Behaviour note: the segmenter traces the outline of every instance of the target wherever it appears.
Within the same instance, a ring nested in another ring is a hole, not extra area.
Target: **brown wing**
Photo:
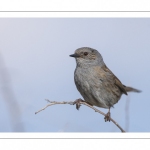
[[[109,72],[112,76],[114,80],[114,84],[125,94],[127,95],[127,91],[126,93],[125,87],[121,82],[111,71],[105,64],[103,67],[102,67],[105,72]]]

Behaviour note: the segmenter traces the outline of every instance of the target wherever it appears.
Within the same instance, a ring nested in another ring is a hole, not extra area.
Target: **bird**
[[[106,114],[104,118],[105,122],[110,121],[110,117],[111,115],[110,110],[120,99],[123,94],[128,95],[127,93],[129,92],[133,92],[140,93],[141,91],[137,89],[127,86],[124,85],[113,73],[106,65],[104,62],[102,55],[96,49],[88,47],[82,47],[75,50],[74,54],[71,54],[70,57],[74,57],[76,61],[76,67],[74,73],[74,81],[77,88],[77,89],[80,93],[84,99],[85,102],[92,106],[95,106],[108,109],[108,113]],[[76,108],[79,109],[79,107]]]

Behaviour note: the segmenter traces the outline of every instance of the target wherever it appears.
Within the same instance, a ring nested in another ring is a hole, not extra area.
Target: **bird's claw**
[[[109,121],[110,123],[110,112],[108,112],[105,116],[104,118],[105,122]]]
[[[80,102],[85,102],[81,99],[78,99],[74,101],[73,104],[73,105],[76,104],[76,108],[78,111],[81,105]]]

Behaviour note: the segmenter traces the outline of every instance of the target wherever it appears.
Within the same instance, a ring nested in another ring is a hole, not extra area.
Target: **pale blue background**
[[[0,22],[0,74],[0,132],[24,131],[27,132],[121,132],[112,122],[105,123],[102,115],[96,113],[91,109],[85,106],[81,106],[81,110],[77,111],[74,106],[68,105],[57,105],[50,107],[36,115],[34,113],[46,105],[48,104],[44,99],[59,101],[72,101],[78,98],[82,98],[80,94],[75,87],[73,75],[76,64],[74,59],[68,56],[78,48],[85,46],[91,47],[97,49],[102,55],[106,64],[112,71],[125,85],[130,85],[143,91],[140,94],[130,93],[128,97],[123,95],[120,101],[111,110],[112,118],[118,122],[123,128],[130,132],[150,132],[150,92],[149,88],[150,82],[150,19],[125,19],[107,18],[103,19],[99,18],[91,19],[75,18],[69,19],[60,18],[54,19],[50,18],[32,19],[23,19],[19,18],[3,19],[1,17]],[[126,110],[126,102],[129,102],[128,112]],[[107,112],[107,109],[100,108],[100,110]],[[127,118],[129,114],[129,123]],[[9,92],[12,95],[9,97]],[[19,111],[17,105],[19,105]]]

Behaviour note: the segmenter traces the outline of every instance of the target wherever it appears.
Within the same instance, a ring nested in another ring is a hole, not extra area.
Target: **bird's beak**
[[[75,57],[76,58],[81,56],[79,55],[75,53],[75,54],[70,55],[70,57]]]

